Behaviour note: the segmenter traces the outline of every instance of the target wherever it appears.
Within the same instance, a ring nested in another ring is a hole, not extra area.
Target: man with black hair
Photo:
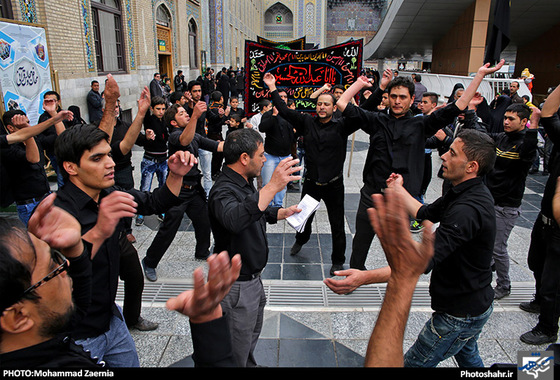
[[[103,129],[94,125],[76,125],[60,134],[55,144],[55,153],[65,178],[65,184],[58,192],[55,204],[67,211],[77,219],[81,226],[83,239],[92,245],[92,286],[91,303],[87,310],[87,314],[72,331],[73,336],[95,356],[113,366],[138,366],[138,360],[134,343],[123,320],[122,313],[115,302],[118,281],[121,252],[120,240],[125,232],[120,222],[122,218],[134,216],[137,212],[143,215],[162,213],[178,202],[183,177],[192,167],[195,158],[185,152],[177,152],[168,159],[169,173],[165,186],[149,194],[133,189],[122,191],[114,187],[115,183],[115,163],[111,157],[111,148],[110,141],[114,122],[107,125],[110,134],[106,133]],[[102,122],[115,120],[114,108],[119,96],[118,84],[112,82],[106,82],[115,88],[105,92],[105,97],[107,105]]]
[[[494,299],[500,299],[510,294],[511,290],[511,282],[509,276],[510,259],[507,249],[507,244],[510,234],[521,211],[521,205],[525,187],[526,177],[534,159],[537,147],[537,137],[540,112],[535,106],[531,109],[524,104],[514,103],[506,109],[503,124],[504,132],[489,135],[495,140],[497,158],[493,170],[486,176],[486,183],[494,198],[497,230],[493,254],[493,260],[496,272],[496,286],[494,290]]]
[[[163,87],[161,81],[161,77],[160,73],[154,73],[153,78],[149,85],[150,95],[151,97],[155,97],[158,96],[163,97]]]
[[[96,79],[91,82],[91,89],[87,95],[87,102],[89,117],[91,124],[102,119],[103,113],[102,100],[103,98],[99,91],[100,89],[99,83]]]
[[[430,285],[431,306],[434,312],[420,333],[416,341],[404,356],[404,365],[408,367],[434,367],[447,358],[454,356],[460,367],[482,367],[483,363],[478,352],[477,339],[492,312],[493,299],[491,261],[496,229],[493,197],[483,181],[483,177],[493,169],[496,158],[494,141],[485,133],[474,130],[463,130],[454,141],[449,150],[442,157],[445,177],[453,186],[451,190],[431,204],[422,204],[403,188],[403,175],[392,173],[387,180],[387,187],[401,195],[401,200],[409,216],[439,224],[435,232],[434,255],[423,273],[431,272]],[[354,269],[338,273],[345,279],[325,279],[327,286],[337,293],[348,293],[362,285],[389,281],[392,273],[390,266],[365,271]]]
[[[215,91],[211,93],[210,104],[206,113],[207,123],[207,137],[212,140],[220,142],[224,141],[223,136],[223,127],[226,123],[227,117],[229,116],[230,106],[225,104],[223,94],[219,91]],[[220,172],[223,160],[223,153],[215,151],[212,153],[211,170],[212,178],[214,181]]]
[[[242,262],[240,276],[222,303],[222,307],[228,316],[234,352],[235,365],[241,367],[252,367],[257,365],[253,354],[262,326],[266,297],[260,275],[268,261],[268,247],[266,231],[266,223],[274,223],[300,211],[294,206],[287,208],[272,207],[270,204],[275,194],[279,191],[290,181],[299,178],[292,175],[301,169],[296,165],[298,161],[291,158],[282,161],[277,167],[270,182],[257,192],[253,184],[253,178],[259,175],[265,161],[263,141],[259,133],[249,127],[232,132],[227,136],[224,146],[224,167],[210,193],[209,200],[210,220],[215,241],[214,253],[224,250],[231,254],[239,252]]]
[[[367,102],[372,111],[349,104],[352,97],[356,95],[362,88],[371,86],[367,78],[361,77],[347,89],[337,103],[337,107],[343,111],[343,115],[351,120],[370,135],[370,144],[363,171],[364,185],[360,191],[360,201],[356,217],[356,230],[353,240],[350,268],[365,269],[365,262],[375,234],[370,225],[366,209],[373,207],[371,195],[382,191],[386,186],[386,180],[392,172],[403,175],[404,185],[410,194],[420,194],[424,170],[424,157],[427,138],[448,124],[463,110],[467,108],[484,77],[502,67],[504,63],[503,59],[499,64],[491,68],[487,64],[481,67],[461,97],[453,103],[424,117],[415,117],[410,109],[414,99],[415,86],[411,80],[400,76],[393,79],[391,70],[385,70],[379,86],[370,97]],[[382,94],[386,88],[389,95],[389,112],[372,112],[380,102]]]
[[[201,183],[201,173],[196,164],[183,178],[179,197],[180,203],[170,208],[166,213],[162,223],[154,239],[146,252],[146,257],[141,261],[147,279],[151,281],[157,281],[156,268],[175,237],[185,214],[189,217],[193,224],[196,242],[195,251],[195,259],[204,260],[209,256],[211,229],[208,214],[208,208],[205,193]],[[216,151],[222,151],[223,143],[215,141],[195,133],[193,134],[198,120],[206,110],[206,102],[197,102],[191,118],[184,108],[177,105],[170,107],[164,115],[165,122],[170,130],[169,143],[169,153],[173,154],[178,151],[188,152],[196,158],[201,148],[211,152]]]
[[[427,92],[428,92],[428,90],[425,85],[421,82],[421,75],[419,74],[415,74],[414,77],[414,84],[415,88],[413,106],[418,108],[418,104],[422,101],[422,95]]]
[[[345,261],[346,240],[344,206],[344,183],[342,170],[346,156],[348,137],[362,125],[344,117],[338,119],[333,116],[338,102],[333,94],[329,92],[319,95],[316,102],[316,116],[305,114],[289,108],[281,98],[276,86],[276,78],[270,73],[266,73],[263,79],[270,92],[273,102],[279,111],[279,115],[286,119],[295,129],[297,134],[302,135],[305,143],[306,175],[303,185],[301,197],[308,195],[319,201],[323,200],[326,206],[332,237],[331,269],[330,274],[342,269]],[[298,254],[311,237],[313,217],[313,213],[306,223],[304,231],[296,233],[296,240],[290,252],[291,256]]]

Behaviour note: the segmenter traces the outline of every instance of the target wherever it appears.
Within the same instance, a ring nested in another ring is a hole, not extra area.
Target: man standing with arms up
[[[370,96],[369,103],[375,106],[380,103],[383,91],[387,88],[389,95],[389,112],[371,112],[349,104],[351,99],[365,87],[371,86],[365,77],[360,78],[350,86],[337,102],[337,107],[343,111],[343,116],[351,120],[370,135],[370,145],[363,171],[364,185],[361,190],[360,202],[356,216],[356,231],[353,242],[350,264],[351,268],[364,269],[367,255],[375,234],[369,223],[367,209],[374,206],[370,195],[381,192],[386,186],[386,180],[392,172],[403,175],[405,189],[411,194],[420,194],[424,169],[425,140],[451,122],[461,111],[466,109],[483,79],[487,75],[496,71],[504,65],[503,59],[499,64],[491,68],[486,64],[480,68],[463,94],[457,101],[424,117],[415,117],[410,110],[414,97],[414,84],[408,79],[399,76],[391,81],[392,74],[389,69],[384,72],[379,88]],[[380,101],[371,101],[371,97],[376,97]]]
[[[279,115],[288,121],[304,139],[306,150],[306,176],[302,191],[302,197],[309,195],[318,201],[324,200],[326,206],[331,229],[333,249],[331,256],[332,266],[330,272],[332,276],[336,270],[342,270],[345,259],[346,240],[345,231],[344,198],[343,168],[346,155],[348,137],[360,127],[360,123],[350,122],[345,118],[332,118],[337,107],[335,97],[329,93],[320,94],[316,102],[316,117],[289,108],[286,103],[282,100],[276,87],[276,78],[268,72],[264,77],[264,82],[268,87],[272,97],[272,101],[278,110]],[[291,250],[290,255],[296,255],[310,238],[314,213],[308,220],[302,233],[296,233],[296,240]]]

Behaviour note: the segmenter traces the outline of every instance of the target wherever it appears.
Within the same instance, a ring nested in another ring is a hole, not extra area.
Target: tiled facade
[[[165,45],[171,58],[168,76],[173,77],[178,69],[183,70],[188,79],[194,79],[200,75],[203,64],[219,70],[223,67],[242,67],[244,62],[245,40],[256,40],[258,35],[266,38],[264,17],[266,10],[281,3],[290,13],[290,27],[285,37],[275,40],[286,41],[306,36],[306,43],[322,47],[327,46],[344,35],[343,26],[339,21],[350,19],[354,13],[362,17],[356,20],[361,35],[354,33],[351,37],[364,37],[369,40],[380,19],[375,13],[365,17],[358,2],[348,2],[347,6],[329,7],[329,0],[204,0],[12,0],[12,9],[15,20],[41,25],[46,28],[54,86],[61,94],[64,108],[74,104],[80,106],[84,119],[88,120],[86,98],[92,80],[96,78],[103,85],[106,73],[99,70],[97,61],[92,2],[111,3],[115,2],[119,5],[122,32],[123,70],[114,74],[121,87],[121,103],[124,110],[131,110],[135,115],[136,101],[142,87],[149,84],[154,72],[159,71],[159,37],[156,22],[157,7],[164,6],[171,18],[168,27],[170,41]],[[197,67],[191,67],[192,57],[189,44],[189,22],[196,26]]]

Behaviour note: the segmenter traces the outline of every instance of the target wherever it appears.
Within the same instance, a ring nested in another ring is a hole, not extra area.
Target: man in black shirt
[[[492,195],[481,179],[492,169],[495,161],[495,147],[491,138],[484,133],[474,130],[464,130],[453,142],[449,151],[442,156],[444,177],[450,180],[453,186],[445,195],[431,204],[422,204],[403,188],[403,175],[392,174],[386,183],[401,195],[409,216],[439,224],[435,234],[434,255],[425,272],[431,272],[430,289],[432,308],[435,312],[425,326],[416,342],[405,355],[405,366],[416,367],[431,367],[453,355],[461,367],[483,367],[476,343],[481,330],[491,314],[493,298],[491,262],[496,229]],[[388,281],[392,272],[388,266],[367,271],[352,269],[338,274],[349,276],[342,280],[327,279],[326,284],[336,293],[349,292],[361,285]]]
[[[373,206],[371,195],[382,191],[386,186],[386,180],[392,172],[401,174],[404,179],[404,186],[410,194],[420,194],[423,180],[425,147],[426,139],[451,122],[461,111],[466,109],[483,79],[487,75],[498,70],[505,64],[503,60],[491,69],[488,64],[481,67],[461,97],[453,103],[424,117],[415,117],[410,108],[414,99],[414,83],[403,77],[397,77],[392,80],[392,70],[385,70],[379,86],[369,98],[367,103],[376,108],[381,100],[383,92],[386,88],[389,95],[389,112],[373,112],[349,104],[351,99],[363,89],[372,86],[366,77],[361,77],[348,88],[337,103],[337,108],[343,111],[343,115],[370,135],[370,145],[364,166],[363,175],[364,185],[360,191],[360,201],[356,217],[356,230],[353,240],[350,267],[358,269],[365,269],[365,262],[375,234],[369,223],[367,209]]]
[[[235,362],[238,367],[257,366],[253,354],[262,326],[266,298],[260,275],[265,267],[268,257],[268,247],[266,231],[266,222],[273,223],[300,211],[295,206],[284,208],[271,207],[270,203],[276,193],[282,189],[289,181],[300,178],[292,175],[302,168],[295,166],[298,161],[288,158],[280,163],[274,173],[270,182],[257,192],[253,184],[254,178],[258,176],[265,161],[262,137],[253,129],[246,128],[234,131],[227,136],[224,146],[225,165],[210,193],[209,202],[210,220],[215,241],[214,252],[227,251],[232,255],[238,252],[241,256],[242,264],[240,276],[222,303],[223,308],[228,316],[233,345]]]
[[[29,221],[29,233],[18,221],[8,218],[0,218],[0,287],[0,360],[3,369],[52,368],[79,368],[102,369],[105,363],[98,363],[68,335],[66,323],[85,312],[91,298],[91,248],[81,237],[81,226],[70,214],[52,205],[56,195],[52,194],[39,205]],[[208,259],[208,283],[204,279],[201,267],[194,272],[194,288],[168,300],[166,306],[189,317],[194,350],[193,357],[196,366],[232,366],[231,343],[227,323],[219,303],[239,275],[241,264],[238,254],[230,261],[227,253],[223,252]]]
[[[536,292],[534,301],[521,303],[520,308],[528,312],[539,313],[538,323],[532,330],[522,334],[520,338],[524,343],[538,345],[554,342],[557,340],[558,324],[560,313],[560,278],[558,274],[560,270],[560,227],[554,219],[553,206],[553,199],[556,192],[558,178],[560,174],[560,115],[560,86],[557,86],[547,98],[542,108],[541,115],[541,122],[549,138],[554,144],[549,167],[550,174],[546,184],[541,205],[541,209],[533,227],[528,255],[528,264],[534,275]]]
[[[147,279],[151,281],[157,281],[156,267],[171,244],[179,228],[185,213],[189,217],[193,224],[196,242],[195,251],[195,259],[205,260],[209,255],[211,229],[208,214],[208,207],[205,193],[201,183],[202,175],[196,163],[191,170],[184,176],[179,197],[182,202],[168,210],[163,221],[142,262]],[[164,115],[165,121],[171,131],[169,138],[169,153],[173,154],[178,151],[188,151],[192,156],[197,157],[199,149],[204,149],[208,151],[223,151],[223,142],[214,141],[195,133],[192,139],[190,136],[200,117],[206,110],[206,102],[197,102],[191,118],[184,108],[177,105],[170,107]]]
[[[496,144],[496,152],[497,156],[494,168],[486,177],[486,183],[494,198],[497,228],[493,259],[495,265],[496,275],[495,299],[500,299],[510,294],[511,288],[511,282],[509,276],[509,269],[510,259],[507,249],[507,244],[510,234],[521,211],[521,205],[525,187],[526,177],[535,157],[537,146],[537,138],[540,110],[532,106],[532,113],[527,105],[515,103],[506,108],[503,124],[504,132],[494,134],[490,134]]]
[[[265,138],[264,145],[266,161],[263,167],[262,174],[263,185],[266,185],[270,179],[274,170],[280,161],[291,156],[292,149],[292,145],[295,141],[294,132],[294,128],[286,119],[279,115],[276,106],[273,109],[263,114],[259,127],[259,131],[265,133]],[[271,205],[277,207],[283,207],[284,199],[287,188],[285,188],[276,194]],[[280,89],[279,94],[282,100],[287,103],[287,93]]]
[[[165,186],[149,194],[133,189],[122,191],[114,187],[115,164],[111,157],[111,147],[109,143],[109,135],[94,125],[76,125],[60,134],[55,145],[55,153],[65,176],[65,185],[58,191],[55,204],[67,211],[77,219],[82,229],[82,238],[92,245],[92,286],[91,301],[86,314],[72,330],[72,335],[96,357],[111,366],[135,366],[139,364],[134,343],[115,300],[118,282],[121,248],[119,242],[124,233],[119,221],[124,217],[131,217],[137,212],[148,215],[164,212],[179,201],[178,196],[180,192],[183,177],[192,167],[195,158],[186,152],[178,152],[169,158],[168,164],[170,172]],[[107,99],[107,104],[116,104],[116,98]]]
[[[305,143],[306,176],[302,191],[302,198],[307,194],[319,201],[323,200],[326,206],[332,235],[333,249],[331,257],[332,264],[330,272],[333,276],[335,271],[343,269],[345,258],[346,240],[345,229],[343,167],[346,155],[348,136],[360,128],[360,123],[351,122],[345,118],[333,118],[333,114],[336,108],[334,95],[330,94],[322,94],[317,98],[316,107],[317,117],[290,109],[280,96],[276,88],[276,80],[272,74],[266,73],[263,79],[271,94],[273,102],[277,108],[280,115],[291,123],[298,134],[303,136]],[[303,233],[296,233],[296,240],[291,251],[292,255],[296,255],[311,236],[312,215],[308,220]]]

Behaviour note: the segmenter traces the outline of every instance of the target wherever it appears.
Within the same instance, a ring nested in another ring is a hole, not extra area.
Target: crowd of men
[[[556,189],[558,175],[557,140],[560,135],[560,85],[551,91],[541,108],[525,104],[514,81],[508,95],[500,94],[489,103],[476,91],[484,78],[502,68],[503,60],[495,66],[482,65],[467,87],[458,86],[446,100],[423,86],[420,73],[412,80],[387,70],[376,80],[361,75],[350,87],[325,85],[311,95],[316,104],[315,115],[299,112],[270,72],[263,77],[272,99],[259,102],[259,112],[248,118],[240,104],[237,74],[224,68],[216,78],[211,71],[188,83],[180,71],[173,81],[174,92],[158,72],[140,94],[137,113],[130,124],[120,118],[119,85],[109,74],[102,93],[96,80],[87,95],[89,124],[82,120],[78,111],[63,110],[57,92],[46,93],[40,123],[32,127],[23,111],[8,111],[2,116],[5,132],[1,137],[2,204],[16,203],[19,220],[0,218],[1,317],[0,360],[6,367],[52,366],[137,367],[140,363],[129,329],[154,330],[159,324],[140,317],[144,278],[157,282],[157,267],[176,235],[185,214],[192,221],[195,233],[195,258],[208,262],[208,278],[198,269],[194,274],[194,289],[168,301],[168,308],[189,316],[196,366],[258,366],[253,353],[262,328],[266,297],[261,277],[268,259],[266,224],[281,221],[301,211],[298,205],[286,205],[286,187],[301,182],[301,198],[307,195],[325,203],[332,235],[331,276],[324,283],[335,293],[346,294],[365,284],[387,283],[386,297],[369,342],[365,365],[381,366],[433,367],[453,356],[461,367],[483,367],[476,341],[492,312],[493,301],[510,295],[508,239],[518,217],[528,173],[538,160],[539,125],[551,145],[546,168],[548,176],[540,213],[533,228],[527,262],[535,277],[535,299],[520,305],[523,310],[539,314],[537,325],[519,338],[529,345],[556,343],[560,313],[558,263],[560,202]],[[343,171],[349,136],[360,129],[370,136],[348,269],[344,269],[346,250]],[[413,346],[403,355],[403,335],[416,282],[422,273],[431,273],[430,290],[433,312]],[[141,261],[135,248],[132,223],[143,224],[145,215],[157,215],[162,224]],[[442,196],[428,205],[424,199],[431,177],[432,149],[441,156]],[[374,236],[378,236],[390,265],[380,268],[364,267]],[[298,255],[311,236],[312,215],[297,236],[289,254]],[[132,149],[135,144],[143,148],[139,185],[133,182]],[[57,188],[53,194],[45,171],[47,158],[57,174]],[[125,283],[122,309],[115,301],[119,277]],[[421,243],[413,239],[411,232],[423,231]],[[152,190],[154,173],[159,184]]]

